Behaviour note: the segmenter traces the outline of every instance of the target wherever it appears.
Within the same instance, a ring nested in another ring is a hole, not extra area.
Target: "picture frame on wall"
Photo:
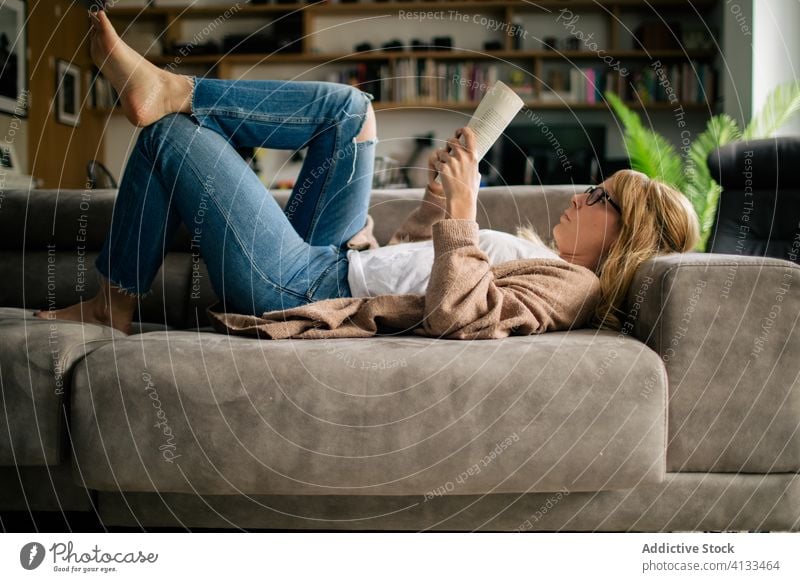
[[[24,117],[27,113],[27,73],[26,69],[27,55],[27,41],[25,25],[26,19],[26,2],[22,0],[4,0],[0,5],[0,63],[4,63],[0,68],[0,112]]]
[[[81,69],[76,65],[65,60],[57,59],[56,64],[56,106],[55,115],[58,122],[75,127],[79,125],[80,121],[81,91]]]
[[[8,173],[11,174],[21,174],[15,151],[13,145],[6,143],[0,143],[0,171],[4,174]]]

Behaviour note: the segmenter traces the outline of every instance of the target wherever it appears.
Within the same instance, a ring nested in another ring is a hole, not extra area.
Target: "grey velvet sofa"
[[[688,254],[658,258],[642,266],[629,292],[628,317],[621,333],[584,329],[542,335],[469,342],[394,335],[364,339],[267,341],[212,333],[203,309],[215,300],[202,263],[189,252],[189,236],[182,231],[141,311],[137,333],[126,336],[101,326],[35,320],[31,310],[69,304],[96,291],[93,261],[107,232],[115,191],[5,191],[0,204],[0,381],[0,511],[85,512],[98,515],[105,527],[362,530],[597,531],[794,530],[800,529],[799,267],[787,261],[734,255]],[[578,186],[548,187],[483,188],[479,198],[480,227],[511,231],[527,219],[545,236]],[[381,244],[422,196],[421,190],[374,191],[371,210]]]

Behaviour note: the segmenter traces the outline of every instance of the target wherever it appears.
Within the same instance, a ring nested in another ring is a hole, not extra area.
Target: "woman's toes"
[[[100,69],[119,95],[123,111],[128,119],[135,125],[143,127],[156,121],[165,115],[174,111],[172,102],[175,98],[170,89],[174,84],[170,74],[159,69],[136,52],[119,37],[105,12],[100,10],[96,15],[96,22],[92,27],[93,35],[90,50],[95,65]]]

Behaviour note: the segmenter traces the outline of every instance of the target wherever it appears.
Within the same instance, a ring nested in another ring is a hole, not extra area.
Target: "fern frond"
[[[635,131],[643,127],[639,115],[627,107],[619,96],[611,92],[607,92],[604,94],[607,101],[611,106],[615,114],[620,120],[627,133],[628,132]]]
[[[691,185],[692,194],[699,203],[694,205],[700,224],[700,238],[695,249],[699,252],[705,252],[708,240],[715,221],[717,208],[720,194],[722,189],[716,181],[710,179],[709,184],[704,187],[699,185]]]
[[[716,149],[733,141],[739,140],[741,135],[738,125],[735,120],[726,114],[722,114],[712,117],[707,123],[706,129],[698,135],[690,147],[685,168],[686,180],[686,186],[684,193],[691,201],[700,221],[700,240],[696,250],[704,251],[715,217],[721,188],[712,178],[707,163],[708,156]]]
[[[686,192],[700,213],[703,207],[697,208],[697,203],[702,203],[705,199],[705,193],[712,180],[707,164],[708,156],[716,149],[726,144],[739,139],[741,135],[736,121],[725,113],[711,118],[707,123],[706,129],[696,137],[689,149],[685,167],[686,183],[695,185],[699,191],[699,199]]]
[[[800,81],[795,80],[776,87],[768,96],[762,108],[750,121],[743,134],[744,140],[766,138],[771,136],[796,113],[800,110]]]
[[[628,108],[617,95],[607,92],[606,98],[625,129],[623,140],[627,151],[632,169],[639,171],[654,179],[661,181],[679,189],[684,186],[684,176],[681,159],[674,146],[661,135],[645,127],[642,123],[640,116]]]

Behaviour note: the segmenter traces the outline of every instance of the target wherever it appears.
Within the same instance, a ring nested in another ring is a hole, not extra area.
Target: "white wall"
[[[107,125],[104,131],[104,140],[106,166],[119,183],[122,176],[126,162],[131,150],[135,144],[140,129],[137,128],[130,124],[124,116],[120,114],[115,114],[110,117]]]
[[[740,124],[743,128],[751,118],[752,112],[754,23],[753,22],[753,0],[720,0],[719,9],[722,24],[721,55],[718,61],[718,66],[724,99],[723,110]]]
[[[771,90],[778,85],[800,78],[800,0],[754,0],[754,37],[753,52],[756,65],[753,70],[752,89],[753,112],[760,110]],[[778,135],[800,135],[800,115],[795,115],[791,121],[778,131]]]

